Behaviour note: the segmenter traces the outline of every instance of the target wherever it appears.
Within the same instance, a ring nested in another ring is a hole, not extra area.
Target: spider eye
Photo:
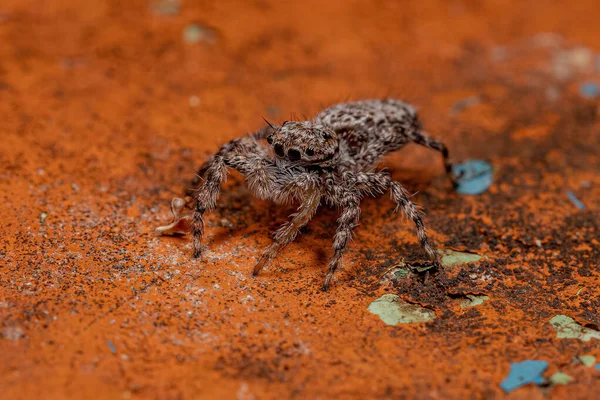
[[[282,157],[284,156],[284,150],[282,145],[278,143],[274,146],[274,150],[277,156]]]
[[[307,149],[306,151],[305,149],[305,154],[310,157],[314,156],[315,153],[313,149]]]
[[[330,139],[332,137],[327,133],[323,133],[323,138],[326,140]]]
[[[288,158],[289,156],[290,160],[295,161],[300,160],[301,156],[300,151],[299,151],[296,149],[290,149],[288,152]]]
[[[273,138],[272,135],[267,137],[267,141],[269,144],[270,146],[273,142]]]

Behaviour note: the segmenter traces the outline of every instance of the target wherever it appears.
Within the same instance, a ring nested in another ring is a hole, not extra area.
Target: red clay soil
[[[600,340],[559,339],[548,320],[561,313],[594,330],[599,327],[600,124],[593,90],[582,97],[579,84],[600,82],[596,56],[600,49],[600,9],[596,0],[570,2],[386,1],[183,1],[160,5],[160,1],[2,0],[0,7],[0,189],[2,223],[0,231],[0,399],[12,399],[385,398],[447,399],[484,398],[600,398],[600,371],[576,361],[579,354],[600,357]],[[494,166],[494,185],[481,196],[458,195],[446,180],[438,154],[411,145],[385,159],[383,165],[412,192],[427,212],[429,231],[439,247],[488,255],[488,259],[428,276],[413,274],[396,282],[386,279],[386,271],[403,259],[415,263],[424,260],[411,224],[394,213],[388,196],[363,201],[361,223],[333,288],[320,292],[338,212],[324,207],[302,233],[258,279],[249,275],[255,260],[294,207],[280,207],[252,198],[241,176],[231,173],[215,211],[207,216],[207,254],[204,260],[191,259],[190,238],[153,237],[153,229],[170,221],[169,200],[183,194],[201,163],[224,142],[264,126],[263,117],[282,122],[293,114],[311,116],[324,107],[341,101],[387,96],[399,98],[418,106],[426,129],[447,143],[455,160],[486,159]],[[428,323],[388,326],[366,308],[386,292],[435,311],[437,319]],[[569,385],[527,385],[506,395],[499,386],[513,363],[529,359],[549,361],[546,379],[559,370],[575,378]],[[469,294],[485,294],[491,300],[465,310],[458,305]],[[586,206],[580,210],[566,195],[568,189]]]

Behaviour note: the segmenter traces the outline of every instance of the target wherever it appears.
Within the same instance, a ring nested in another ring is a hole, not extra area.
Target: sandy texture
[[[505,397],[499,385],[514,362],[532,359],[549,361],[546,378],[560,370],[576,379],[565,386],[528,386],[513,391],[511,399],[600,397],[600,372],[577,361],[579,354],[600,357],[599,340],[558,339],[549,319],[562,314],[593,330],[599,326],[600,128],[597,99],[579,94],[582,82],[599,82],[600,10],[596,0],[570,2],[444,1],[181,1],[179,7],[158,1],[2,0],[0,7],[0,283],[0,393],[1,399],[192,399],[371,398],[460,399]],[[277,121],[317,113],[321,108],[342,100],[392,96],[416,104],[428,131],[447,142],[454,159],[484,158],[494,166],[494,185],[481,196],[463,196],[454,192],[444,177],[441,161],[434,152],[410,146],[384,160],[388,170],[408,188],[426,211],[430,233],[441,248],[484,254],[489,258],[427,277],[410,272],[393,281],[393,265],[423,261],[412,224],[393,214],[389,196],[364,201],[360,227],[330,292],[320,292],[338,212],[323,207],[299,238],[256,280],[249,275],[258,254],[293,208],[278,207],[252,198],[239,175],[230,174],[216,211],[207,217],[207,259],[191,260],[189,238],[153,238],[152,229],[169,221],[171,197],[181,196],[202,161],[223,142],[263,126],[262,116]],[[431,323],[388,326],[366,308],[385,293],[434,311],[437,318]],[[462,308],[463,301],[473,295],[490,297],[478,306]],[[569,189],[586,208],[581,211],[565,194]]]

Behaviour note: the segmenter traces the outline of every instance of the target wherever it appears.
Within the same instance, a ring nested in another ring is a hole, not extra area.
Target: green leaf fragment
[[[448,249],[438,251],[442,257],[441,260],[442,264],[447,267],[451,267],[463,264],[480,261],[482,259],[487,259],[488,257],[484,255],[480,255],[472,253],[460,252]]]
[[[410,269],[406,264],[403,258],[399,263],[395,264],[392,268],[394,268],[391,273],[394,279],[402,279],[407,277],[410,273]]]
[[[461,308],[465,308],[477,306],[483,304],[484,302],[489,300],[489,297],[484,295],[479,296],[471,295],[466,295],[467,299],[462,300],[460,304]]]
[[[556,337],[562,339],[578,339],[585,342],[595,339],[600,340],[600,332],[590,328],[584,327],[577,323],[574,319],[564,315],[555,315],[549,322],[557,332]]]
[[[591,367],[595,364],[596,360],[596,357],[592,355],[582,355],[578,357],[579,360],[583,365],[587,367]]]
[[[431,269],[435,267],[434,266],[432,263],[431,265],[419,266],[414,266],[414,270],[418,272],[419,273],[421,273]]]
[[[395,279],[401,279],[406,278],[409,274],[410,272],[408,268],[399,268],[393,271],[393,275]]]
[[[368,306],[367,310],[376,315],[385,323],[393,326],[401,324],[419,323],[431,321],[437,317],[433,311],[415,304],[411,304],[402,300],[396,294],[385,294],[378,299],[374,301]]]
[[[567,374],[559,371],[550,377],[550,380],[551,384],[556,385],[566,385],[574,381],[574,378]]]

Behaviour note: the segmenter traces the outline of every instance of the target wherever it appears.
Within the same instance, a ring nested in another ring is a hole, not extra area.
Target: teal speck
[[[571,190],[567,190],[566,193],[569,199],[577,208],[581,210],[585,209],[585,205],[579,200]]]
[[[541,360],[527,360],[520,362],[510,364],[510,371],[507,377],[500,383],[500,387],[506,392],[508,393],[520,387],[530,383],[533,383],[537,385],[541,385],[545,383],[545,378],[541,375],[548,367],[548,362]]]
[[[460,176],[457,183],[456,191],[461,194],[472,195],[477,195],[486,191],[492,185],[493,170],[492,166],[484,160],[469,160],[463,163],[454,165],[452,171],[453,175]]]
[[[110,349],[111,353],[116,354],[117,350],[114,344],[109,340],[107,340],[107,344]]]
[[[600,96],[600,89],[596,83],[592,82],[581,83],[579,90],[580,88],[580,94],[585,98],[593,99],[594,98],[598,97],[599,94]]]

